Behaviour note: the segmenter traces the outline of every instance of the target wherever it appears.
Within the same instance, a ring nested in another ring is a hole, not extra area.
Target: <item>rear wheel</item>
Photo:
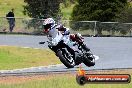
[[[94,58],[93,54],[89,53],[87,53],[86,58],[84,58],[83,62],[86,66],[91,67],[89,66],[94,66],[95,64],[95,56]]]
[[[57,53],[57,55],[62,63],[68,68],[72,68],[76,65],[75,64],[74,60],[72,56],[68,51],[64,50],[59,50]]]

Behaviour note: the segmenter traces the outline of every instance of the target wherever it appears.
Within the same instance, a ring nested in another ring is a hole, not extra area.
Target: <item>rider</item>
[[[63,37],[67,38],[67,35],[71,34],[70,33],[69,29],[65,27],[61,24],[57,25],[59,24],[55,24],[55,22],[52,18],[48,18],[44,20],[46,21],[43,22],[44,30],[45,33],[48,33],[48,37],[50,41],[54,41],[53,40],[53,38],[56,38],[56,39],[54,39],[56,43],[57,39],[58,41],[59,39],[58,40],[56,36],[56,34],[59,30],[60,32],[63,36],[61,37],[65,38]]]
[[[64,37],[69,37],[67,36],[68,34],[70,38],[74,43],[76,41],[77,42],[81,45],[83,45],[83,47],[87,49],[88,52],[90,50],[87,46],[83,44],[83,40],[81,39],[83,39],[81,35],[82,34],[76,33],[78,34],[70,34],[69,28],[64,27],[62,24],[57,25],[56,23],[55,25],[55,20],[54,22],[53,18],[49,18],[45,19],[45,21],[43,22],[44,30],[45,33],[48,33],[49,40],[53,41],[52,40],[51,35],[54,39],[55,35],[55,32],[60,31]]]
[[[51,32],[52,30],[56,30],[57,28],[57,30],[62,32],[63,35],[69,35],[70,33],[69,29],[65,27],[61,24],[58,25],[54,23],[56,22],[52,19],[54,18],[48,18],[44,20],[46,21],[43,22],[44,29],[44,32],[47,33]]]

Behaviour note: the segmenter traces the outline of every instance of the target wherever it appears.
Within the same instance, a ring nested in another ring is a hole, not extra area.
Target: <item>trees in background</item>
[[[124,22],[127,23],[125,22],[130,23],[132,22],[132,3],[129,3],[129,6],[124,10],[120,13],[117,19],[118,22]]]
[[[91,30],[93,29],[90,29],[90,27],[89,23],[85,23],[85,25],[78,22],[78,23],[75,21],[97,21],[104,22],[115,21],[119,20],[121,12],[124,11],[128,8],[128,4],[127,0],[77,0],[78,4],[77,3],[73,9],[72,16],[71,15],[71,20],[73,20],[73,22],[71,22],[71,27],[76,30],[85,30],[83,29],[88,30],[88,29]],[[101,25],[96,25],[97,33],[97,34],[102,35],[102,30],[110,31],[107,29],[103,29]],[[79,26],[79,27],[76,26],[80,25]],[[113,29],[113,30],[117,31],[114,29]]]
[[[83,20],[88,20],[93,21],[91,20],[98,21],[115,21],[115,20],[122,10],[124,10],[127,5],[127,0],[77,0],[78,4],[73,8],[73,11],[71,19],[74,20],[78,21]]]
[[[45,17],[56,17],[60,11],[59,6],[59,5],[61,1],[62,0],[25,0],[23,1],[27,3],[25,7],[24,5],[24,13],[29,15],[31,17],[38,18],[43,17],[47,18]]]
[[[74,1],[76,0],[25,0],[23,1],[27,3],[24,7],[24,14],[27,14],[31,17],[37,18],[42,17],[46,17],[44,18],[48,17],[52,17],[57,18],[59,14],[60,15],[61,14],[60,7],[60,3],[63,3],[65,6],[66,7],[76,2]]]
[[[75,21],[74,22],[70,22],[72,23],[70,24],[72,29],[80,29],[84,30],[90,27],[94,27],[95,24],[93,23],[90,24],[86,23],[77,23],[76,21],[98,21],[105,22],[110,21],[127,22],[132,22],[132,7],[128,7],[128,3],[127,0],[24,0],[27,4],[23,7],[25,8],[24,13],[28,14],[31,17],[36,18],[45,17],[43,18],[52,17],[57,18],[59,17],[61,12],[60,9],[60,3],[63,3],[64,7],[64,8],[70,6],[70,4],[76,4],[74,8],[71,16],[71,20]],[[98,29],[97,33],[101,35],[102,29],[103,28],[99,25],[96,26],[99,26]],[[125,33],[124,30],[123,33]],[[113,30],[115,30],[114,28]],[[36,20],[35,21],[36,23]]]
[[[71,15],[71,20],[79,20],[77,21],[83,20],[87,20],[92,21],[90,20],[103,21],[116,21],[129,20],[130,23],[130,19],[127,18],[131,18],[131,14],[130,13],[132,12],[132,8],[129,8],[128,10],[127,5],[128,5],[127,0],[23,0],[27,3],[25,7],[24,5],[24,13],[30,15],[28,16],[38,18],[43,16],[45,17],[49,17],[49,16],[53,17],[57,17],[58,14],[60,14],[60,3],[63,3],[66,7],[70,5],[68,4],[75,4],[76,1],[77,3],[73,9],[72,16]]]
[[[62,0],[62,2],[66,8],[67,7],[70,6],[70,5],[75,3],[77,1],[75,0]]]

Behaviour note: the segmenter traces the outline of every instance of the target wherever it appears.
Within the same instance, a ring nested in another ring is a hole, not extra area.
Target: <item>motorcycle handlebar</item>
[[[47,41],[45,42],[39,42],[39,44],[45,44],[47,42],[49,44],[51,44],[51,42]]]
[[[39,44],[45,44],[45,42],[39,42]]]

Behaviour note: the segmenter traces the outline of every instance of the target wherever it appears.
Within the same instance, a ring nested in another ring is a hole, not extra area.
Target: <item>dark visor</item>
[[[51,26],[51,24],[46,24],[48,25],[44,25],[44,29],[49,29]]]

